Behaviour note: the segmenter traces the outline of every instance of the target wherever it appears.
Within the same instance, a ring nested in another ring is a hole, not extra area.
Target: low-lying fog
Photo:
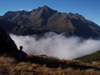
[[[38,39],[37,40],[37,36],[36,35],[28,36],[18,36],[11,34],[10,35],[15,42],[18,48],[20,47],[18,46],[23,46],[24,48],[23,50],[28,53],[35,54],[45,54],[49,56],[53,56],[63,59],[61,58],[68,59],[72,59],[88,54],[95,52],[99,50],[100,50],[100,40],[96,40],[89,38],[91,39],[86,39],[82,40],[84,39],[77,37],[65,37],[64,34],[57,34],[53,32],[48,32],[50,33],[47,33],[42,37]]]

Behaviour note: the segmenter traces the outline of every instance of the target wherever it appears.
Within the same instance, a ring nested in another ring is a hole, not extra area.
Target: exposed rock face
[[[14,53],[14,56],[17,56],[18,54],[18,50],[15,43],[14,42],[10,37],[4,30],[0,28],[0,54],[9,53]]]

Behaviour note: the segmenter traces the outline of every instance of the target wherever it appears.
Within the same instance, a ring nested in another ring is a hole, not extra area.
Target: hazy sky
[[[100,0],[0,0],[0,16],[4,15],[4,13],[8,12],[6,11],[11,11],[24,10],[28,10],[26,11],[30,10],[40,7],[44,6],[45,5],[46,5],[51,8],[60,12],[70,13],[69,12],[75,13],[79,13],[79,14],[84,16],[85,18],[94,22],[98,24],[99,26],[100,24],[100,20],[99,22],[100,18]]]

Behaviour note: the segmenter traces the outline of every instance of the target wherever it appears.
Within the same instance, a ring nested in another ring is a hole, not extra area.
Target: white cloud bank
[[[33,10],[29,9],[28,12],[29,10],[29,12]]]
[[[24,9],[25,8],[20,8],[19,11],[23,11]]]
[[[63,59],[61,58],[67,59],[71,59],[75,58],[88,54],[95,52],[99,50],[100,50],[100,40],[92,40],[94,39],[82,40],[81,38],[77,37],[66,37],[62,34],[59,34],[59,35],[55,33],[51,32],[50,32],[48,33],[47,33],[42,37],[40,39],[36,39],[38,38],[34,35],[32,36],[17,36],[12,34],[10,35],[17,45],[17,47],[21,46],[21,44],[24,48],[24,51],[28,53],[35,54],[45,54],[50,56],[54,56]]]

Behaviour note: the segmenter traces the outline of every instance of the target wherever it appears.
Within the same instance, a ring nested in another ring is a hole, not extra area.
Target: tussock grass
[[[0,75],[100,75],[100,71],[97,69],[89,66],[94,65],[92,66],[96,65],[94,63],[92,64],[87,64],[77,60],[73,60],[59,59],[54,57],[50,57],[45,55],[35,55],[29,54],[26,58],[22,60],[5,56],[0,56]],[[99,64],[96,64],[97,67],[99,67]]]

